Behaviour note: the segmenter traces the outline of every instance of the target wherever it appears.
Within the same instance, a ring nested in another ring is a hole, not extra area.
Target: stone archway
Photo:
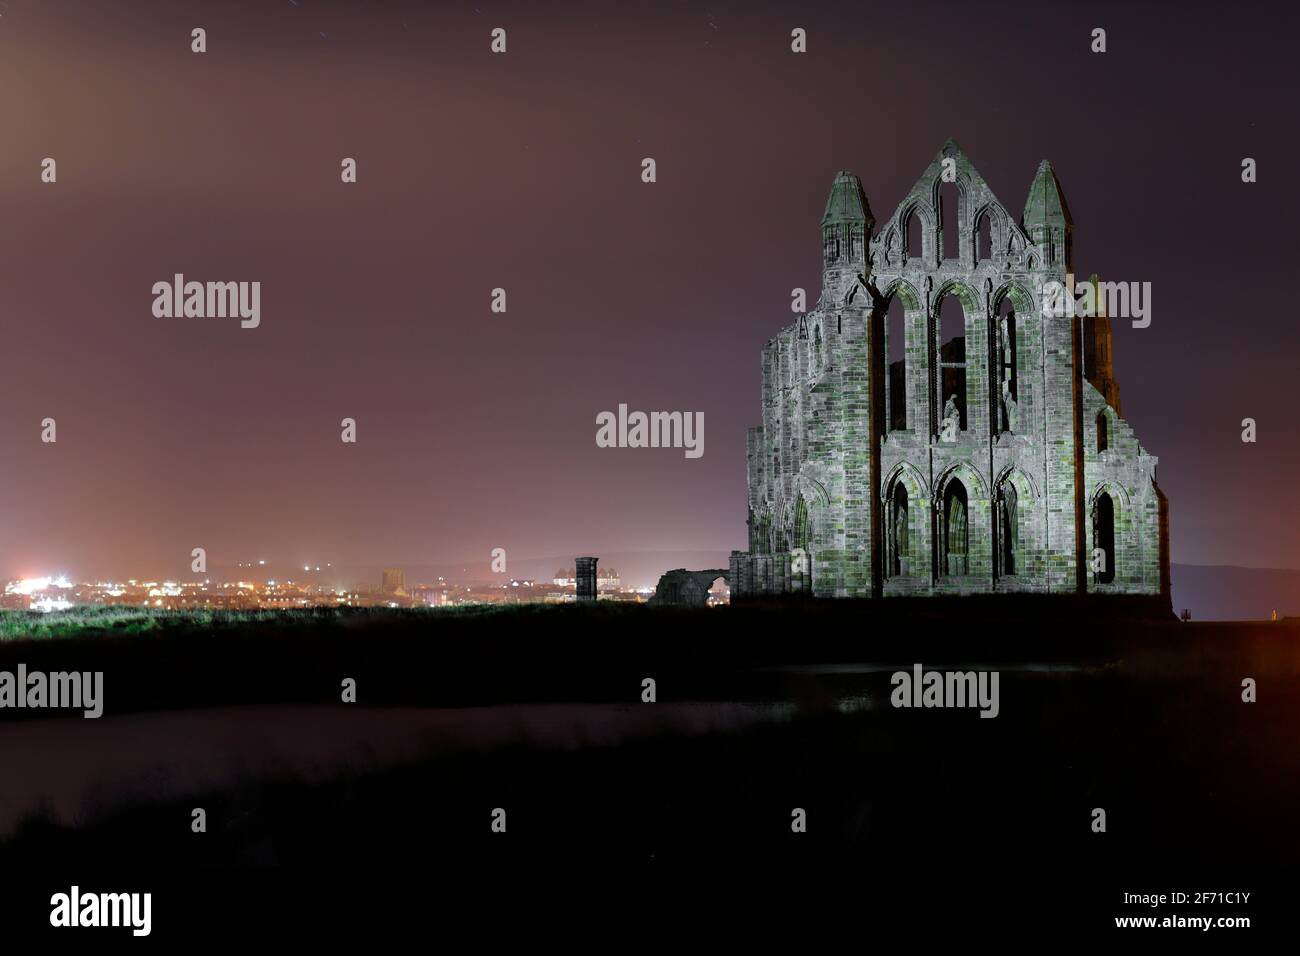
[[[953,442],[975,422],[982,422],[986,414],[987,398],[981,394],[987,373],[978,357],[985,354],[987,334],[983,305],[974,289],[963,278],[950,278],[940,285],[931,302],[930,374],[936,418],[933,423],[934,433],[947,442]],[[960,314],[944,308],[949,299],[955,300]]]
[[[1003,581],[1002,587],[1014,588],[1037,571],[1041,541],[1034,515],[1039,496],[1034,481],[1017,466],[1012,465],[1005,468],[995,483],[993,499],[994,537],[994,575]]]
[[[691,571],[684,569],[676,569],[664,573],[657,584],[655,593],[650,602],[657,605],[671,605],[693,607],[706,607],[710,590],[714,582],[720,577],[731,586],[729,569],[718,569],[699,571]]]
[[[946,578],[956,581],[971,579],[986,580],[992,574],[993,550],[990,490],[985,481],[967,459],[948,466],[936,482],[932,502],[935,520],[934,533],[935,570],[938,580]]]
[[[884,526],[883,541],[885,556],[884,574],[887,579],[926,576],[930,563],[929,524],[927,503],[930,494],[920,473],[911,463],[903,462],[893,468],[883,484],[881,507]]]

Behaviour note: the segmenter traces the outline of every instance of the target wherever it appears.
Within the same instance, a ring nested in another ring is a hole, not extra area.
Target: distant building
[[[381,592],[385,594],[400,595],[406,595],[404,570],[399,568],[385,568],[382,573]]]
[[[597,597],[597,557],[578,557],[576,561],[577,601],[595,601]]]
[[[621,579],[616,569],[611,568],[597,570],[597,592],[611,592],[619,590],[621,586]],[[577,582],[577,573],[576,568],[560,568],[555,571],[552,583],[558,586],[575,587]]]
[[[445,582],[434,585],[420,584],[411,589],[410,596],[417,604],[427,606],[443,606],[451,603],[448,595],[449,587]]]

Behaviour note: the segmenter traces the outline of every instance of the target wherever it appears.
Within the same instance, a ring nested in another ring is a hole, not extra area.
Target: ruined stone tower
[[[877,227],[858,177],[845,171],[835,177],[822,221],[823,287],[816,307],[771,339],[762,350],[762,424],[748,432],[749,548],[731,553],[731,585],[736,596],[802,592],[831,597],[1019,591],[1169,594],[1167,503],[1155,480],[1157,459],[1146,453],[1123,418],[1111,363],[1111,326],[1105,314],[1082,317],[1044,314],[1045,287],[1071,282],[1073,221],[1051,164],[1041,162],[1019,220],[1000,203],[957,144],[949,139],[896,210]]]

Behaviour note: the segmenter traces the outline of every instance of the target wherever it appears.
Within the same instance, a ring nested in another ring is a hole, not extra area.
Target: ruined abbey
[[[817,305],[767,342],[762,352],[762,424],[747,432],[749,550],[732,552],[729,579],[734,596],[801,593],[830,597],[1030,592],[1169,595],[1168,503],[1156,483],[1156,464],[1124,420],[1111,360],[1111,320],[1100,309],[1089,315],[1045,315],[1045,287],[1073,282],[1072,218],[1050,163],[1040,163],[1020,218],[1003,206],[955,142],[949,140],[891,216],[877,225],[858,177],[843,171],[835,177],[822,221],[822,290]]]

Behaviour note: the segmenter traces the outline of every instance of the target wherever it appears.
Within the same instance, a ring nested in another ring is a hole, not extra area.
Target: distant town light
[[[65,575],[61,575],[56,578],[47,576],[36,578],[24,579],[6,584],[5,592],[29,596],[35,592],[45,590],[51,587],[63,589],[68,589],[74,586]]]
[[[65,610],[72,606],[70,601],[62,597],[43,597],[34,601],[30,604],[31,609],[39,611],[43,613],[49,613],[58,610]]]

